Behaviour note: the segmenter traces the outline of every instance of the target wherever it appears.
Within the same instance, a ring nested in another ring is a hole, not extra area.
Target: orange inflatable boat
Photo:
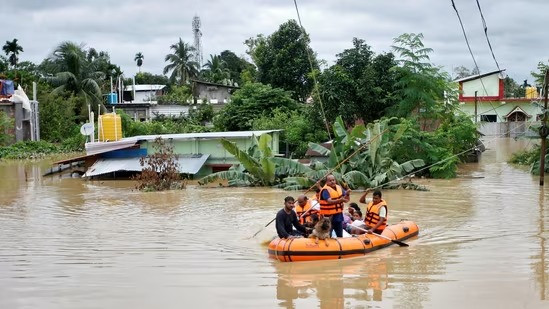
[[[335,238],[324,240],[319,240],[318,244],[315,243],[315,239],[305,238],[281,239],[278,237],[271,241],[268,247],[269,256],[274,259],[284,262],[289,262],[319,260],[340,259],[362,256],[368,253],[392,245],[393,241],[386,239],[389,238],[399,242],[418,235],[419,229],[417,225],[411,221],[402,221],[393,225],[387,226],[381,235],[387,237],[383,238],[373,234],[363,234],[355,237],[339,238]]]

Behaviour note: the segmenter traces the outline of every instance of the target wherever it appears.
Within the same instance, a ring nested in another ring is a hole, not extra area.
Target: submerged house
[[[527,88],[525,97],[517,98],[509,98],[504,96],[504,70],[497,70],[482,74],[474,75],[456,80],[459,85],[460,94],[459,97],[459,109],[472,117],[475,122],[480,122],[479,131],[485,135],[504,135],[514,137],[520,135],[535,135],[536,133],[527,129],[534,122],[538,121],[542,112],[541,108],[532,102],[541,101],[541,96],[537,94],[535,87]]]
[[[21,141],[35,141],[40,140],[39,113],[39,108],[38,101],[29,99],[20,85],[16,90],[13,81],[0,79],[0,111],[4,118],[6,116],[10,124],[6,131],[1,133],[11,136],[10,144]]]
[[[73,163],[78,161],[85,162],[85,170],[83,177],[115,176],[115,172],[119,176],[141,172],[140,158],[152,153],[154,141],[158,136],[172,144],[178,161],[180,173],[187,174],[192,178],[200,178],[215,172],[227,170],[234,164],[240,163],[232,154],[226,151],[220,142],[221,138],[232,141],[241,149],[246,149],[251,146],[253,136],[259,137],[264,134],[271,134],[271,149],[275,155],[279,155],[279,130],[264,130],[258,131],[212,132],[137,136],[120,139],[116,141],[86,143],[86,155],[71,159],[54,162],[59,165]]]

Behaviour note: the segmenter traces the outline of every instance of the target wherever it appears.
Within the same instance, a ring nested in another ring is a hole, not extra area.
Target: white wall
[[[188,115],[189,110],[190,106],[176,105],[151,105],[150,110],[150,115],[153,119],[154,118],[156,113],[170,117],[180,117],[182,112],[183,114],[184,115]]]
[[[478,79],[463,82],[463,97],[474,97],[476,91],[478,91],[476,96],[499,96],[499,73],[495,73],[495,74]]]

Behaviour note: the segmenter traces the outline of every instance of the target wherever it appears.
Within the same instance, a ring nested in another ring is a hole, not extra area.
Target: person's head
[[[284,202],[285,208],[288,210],[292,210],[295,206],[295,201],[293,197],[291,196],[287,196],[286,198],[285,196]]]
[[[308,199],[307,196],[303,195],[299,195],[297,199],[297,202],[299,206],[304,207],[306,204]]]
[[[382,195],[381,191],[377,190],[376,189],[373,193],[373,199],[372,197],[373,204],[377,204],[381,202],[382,196]]]
[[[349,206],[348,208],[348,212],[351,217],[352,217],[355,211],[355,210],[354,208]]]
[[[362,218],[362,212],[360,210],[356,210],[353,214],[353,219],[356,220],[361,220]]]
[[[354,211],[358,211],[356,210],[360,211],[361,210],[357,203],[353,202],[349,204],[349,209],[353,208]]]
[[[337,184],[335,176],[334,176],[330,174],[326,178],[326,184],[331,187],[335,189]]]

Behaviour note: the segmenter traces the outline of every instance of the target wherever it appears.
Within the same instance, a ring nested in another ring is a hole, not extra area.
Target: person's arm
[[[345,196],[341,197],[337,199],[332,199],[328,191],[327,190],[323,190],[321,193],[321,198],[326,201],[329,205],[335,204],[339,204],[345,202]]]
[[[306,227],[301,224],[300,225],[298,218],[297,220],[297,215],[295,213],[291,213],[293,214],[290,214],[293,226],[299,231],[303,233],[307,232],[306,231]]]
[[[285,213],[281,212],[278,212],[276,218],[276,227],[277,233],[280,238],[289,238],[287,237],[291,235],[286,231],[285,226]]]
[[[371,190],[370,188],[369,188],[365,190],[364,194],[360,197],[359,202],[365,204],[366,204],[366,200],[365,199],[367,195]]]

